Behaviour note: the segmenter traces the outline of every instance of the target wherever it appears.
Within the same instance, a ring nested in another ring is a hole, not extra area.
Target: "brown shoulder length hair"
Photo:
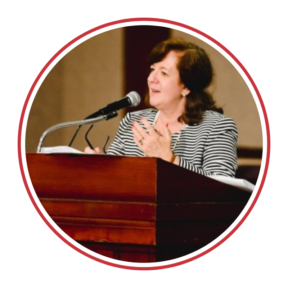
[[[186,102],[184,111],[178,120],[183,120],[186,124],[191,125],[200,123],[202,120],[203,112],[207,110],[212,110],[223,114],[223,109],[216,106],[215,102],[211,94],[206,90],[212,82],[213,76],[213,70],[212,65],[208,56],[204,50],[193,43],[185,41],[181,39],[168,39],[156,45],[149,55],[148,62],[149,67],[155,63],[159,62],[164,59],[167,54],[171,51],[177,51],[184,52],[183,56],[179,58],[179,61],[177,67],[179,71],[181,82],[191,91],[186,97]]]

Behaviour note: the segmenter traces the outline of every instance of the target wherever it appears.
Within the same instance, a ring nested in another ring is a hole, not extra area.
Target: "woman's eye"
[[[161,71],[162,75],[167,76],[169,74],[163,71],[162,72]]]

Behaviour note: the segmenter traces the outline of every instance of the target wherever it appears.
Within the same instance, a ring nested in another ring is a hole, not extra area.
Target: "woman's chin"
[[[156,108],[157,108],[157,105],[158,107],[160,103],[158,102],[156,98],[150,95],[149,100],[150,105]]]
[[[159,103],[156,101],[149,101],[149,104],[153,107],[159,110],[159,109],[158,106],[159,108]]]

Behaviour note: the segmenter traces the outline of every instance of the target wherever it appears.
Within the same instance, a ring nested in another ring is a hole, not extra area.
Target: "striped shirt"
[[[235,177],[235,172],[237,168],[237,139],[238,135],[237,128],[233,120],[213,111],[208,110],[204,112],[203,119],[199,124],[191,125],[186,125],[182,131],[172,134],[172,138],[171,149],[175,155],[179,156],[179,166],[203,175],[222,175],[231,177]],[[149,109],[128,113],[122,120],[117,133],[113,142],[106,153],[110,155],[135,156],[145,157],[145,155],[141,149],[139,149],[133,139],[133,134],[131,129],[133,120],[141,123],[140,118],[145,117],[151,125],[153,125],[157,114],[157,109]]]

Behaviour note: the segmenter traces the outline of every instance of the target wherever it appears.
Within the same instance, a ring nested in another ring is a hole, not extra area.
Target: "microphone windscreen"
[[[141,97],[139,95],[136,91],[132,91],[128,93],[126,97],[128,97],[129,98],[131,102],[131,106],[134,107],[138,106],[139,105],[141,101]]]

